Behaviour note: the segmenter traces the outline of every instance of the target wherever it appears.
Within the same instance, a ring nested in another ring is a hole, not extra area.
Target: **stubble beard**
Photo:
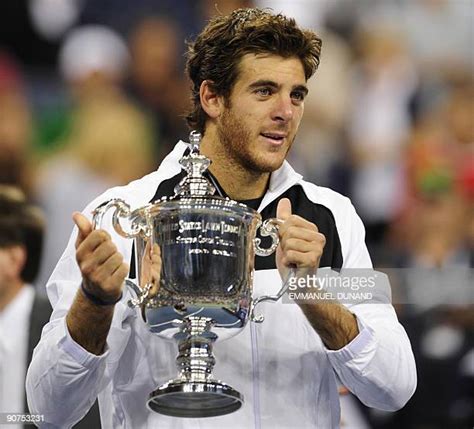
[[[251,134],[249,130],[245,128],[242,122],[233,112],[232,108],[228,107],[222,115],[221,120],[217,127],[217,132],[220,144],[224,151],[226,156],[232,164],[254,174],[259,175],[265,173],[271,173],[280,167],[282,163],[277,166],[271,164],[263,157],[258,157],[258,154],[252,154],[250,149],[251,141]],[[285,158],[292,144],[290,144],[285,153]]]

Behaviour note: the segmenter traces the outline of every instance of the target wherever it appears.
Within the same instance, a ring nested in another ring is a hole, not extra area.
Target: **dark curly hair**
[[[285,58],[294,57],[300,58],[307,80],[313,75],[319,66],[322,41],[313,31],[300,29],[294,19],[288,18],[280,14],[275,15],[265,10],[254,8],[234,10],[230,15],[214,17],[193,42],[188,43],[186,71],[192,83],[192,107],[186,118],[189,127],[204,134],[207,115],[200,104],[200,85],[205,80],[210,80],[213,90],[219,95],[226,97],[230,96],[233,86],[239,75],[239,63],[244,54],[275,54]]]
[[[27,202],[23,193],[19,189],[12,186],[0,185],[0,248],[8,248],[12,246],[21,245],[25,246],[27,254],[26,262],[21,273],[22,280],[29,283],[33,282],[37,275],[40,267],[42,249],[45,226],[45,219],[43,213],[36,207]]]

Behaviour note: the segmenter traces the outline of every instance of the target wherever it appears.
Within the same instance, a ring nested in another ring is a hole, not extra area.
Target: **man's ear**
[[[10,264],[10,270],[12,274],[15,278],[21,278],[21,274],[26,263],[27,256],[27,252],[25,246],[21,245],[16,245],[9,247],[8,251]]]
[[[224,107],[224,102],[223,97],[217,94],[213,88],[213,82],[208,80],[204,80],[201,84],[200,89],[200,97],[201,105],[204,110],[211,119],[215,119],[220,116]]]

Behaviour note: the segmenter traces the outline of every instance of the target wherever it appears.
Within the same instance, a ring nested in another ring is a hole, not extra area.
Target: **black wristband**
[[[88,291],[87,290],[84,286],[84,282],[81,282],[81,288],[82,292],[86,298],[96,305],[101,306],[107,306],[114,305],[120,301],[123,295],[122,291],[120,295],[116,300],[112,301],[106,301],[94,295]]]

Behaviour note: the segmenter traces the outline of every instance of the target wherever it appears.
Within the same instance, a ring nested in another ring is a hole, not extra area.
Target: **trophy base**
[[[196,382],[176,380],[167,383],[151,393],[147,405],[152,411],[169,416],[194,418],[220,416],[231,413],[239,409],[243,403],[243,396],[237,391],[228,385],[215,380],[200,382]]]

